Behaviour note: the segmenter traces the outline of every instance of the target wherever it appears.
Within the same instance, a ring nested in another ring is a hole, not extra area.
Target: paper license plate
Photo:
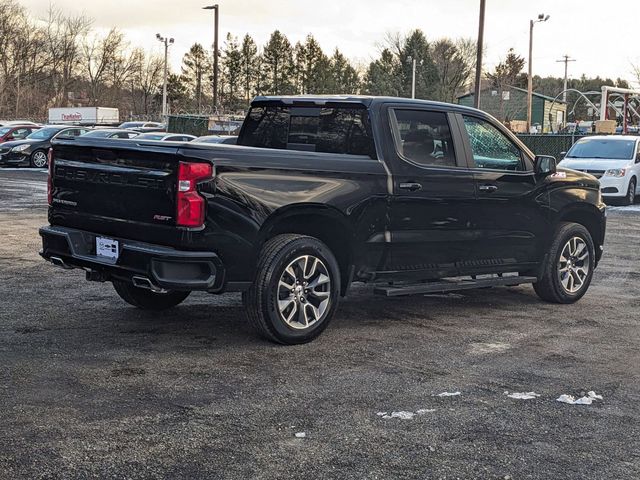
[[[96,237],[96,255],[114,260],[118,259],[119,251],[119,241],[104,237]]]

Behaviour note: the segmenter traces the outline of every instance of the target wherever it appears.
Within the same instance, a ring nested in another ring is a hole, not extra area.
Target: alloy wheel
[[[322,260],[312,255],[303,255],[290,262],[284,270],[278,283],[277,292],[278,309],[281,317],[288,326],[295,329],[306,329],[320,321],[330,305],[331,299],[331,281],[328,269]]]
[[[589,249],[586,242],[581,237],[575,236],[568,240],[562,250],[558,263],[558,277],[562,286],[566,292],[573,294],[577,293],[584,286],[589,273],[590,266]]]
[[[47,156],[44,152],[40,151],[34,153],[33,158],[33,162],[34,166],[38,168],[42,168],[46,166],[47,162]]]

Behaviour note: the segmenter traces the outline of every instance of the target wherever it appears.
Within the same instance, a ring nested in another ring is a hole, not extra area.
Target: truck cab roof
[[[313,105],[320,106],[328,104],[351,104],[360,105],[366,108],[373,107],[380,104],[387,103],[401,104],[409,106],[413,105],[422,107],[429,106],[464,112],[474,112],[483,116],[488,116],[485,112],[470,107],[454,104],[429,100],[413,99],[398,97],[377,96],[365,95],[286,95],[282,96],[258,96],[253,99],[252,106],[258,106],[266,104],[295,105],[306,106]]]

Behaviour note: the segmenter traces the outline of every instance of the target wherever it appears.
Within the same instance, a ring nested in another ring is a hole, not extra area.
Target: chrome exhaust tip
[[[53,265],[67,270],[74,269],[74,267],[65,263],[64,260],[59,257],[51,256],[49,260]]]
[[[135,287],[140,288],[146,289],[150,290],[155,293],[167,293],[168,290],[162,288],[152,283],[150,279],[146,277],[138,276],[132,276],[132,282]]]

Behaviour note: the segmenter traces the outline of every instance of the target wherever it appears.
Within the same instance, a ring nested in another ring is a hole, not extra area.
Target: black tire
[[[277,235],[264,244],[260,254],[256,277],[250,289],[243,294],[243,300],[250,324],[262,337],[277,343],[290,345],[310,342],[321,334],[331,321],[337,308],[340,289],[340,275],[338,263],[329,248],[316,238],[294,234]],[[309,273],[308,284],[301,280],[302,290],[297,290],[297,280],[306,278],[306,273],[317,269],[315,259],[319,260],[319,268],[325,273],[318,273],[318,279],[321,275],[329,278],[329,282],[323,281],[321,286],[312,286],[311,283],[319,283],[319,280],[314,281],[313,272]],[[286,276],[285,271],[290,267],[295,276],[289,274],[293,289],[289,292],[288,287],[283,287],[281,282]],[[311,267],[300,270],[299,263],[294,262],[304,257],[310,258],[314,263]],[[323,304],[313,292],[317,288],[323,289],[321,298],[328,298],[328,304]],[[289,302],[290,310],[280,311],[279,302]],[[310,308],[312,319],[309,323],[307,316]],[[290,314],[293,318],[288,322],[284,317]]]
[[[576,223],[562,222],[556,232],[543,268],[543,272],[539,279],[533,286],[538,296],[543,300],[554,303],[567,304],[576,302],[585,294],[589,287],[592,278],[595,265],[595,251],[592,238],[588,230],[582,225]],[[585,244],[588,254],[587,260],[580,261],[570,256],[571,263],[561,261],[561,257],[570,240],[579,238]],[[576,291],[571,291],[563,283],[564,279],[574,287],[579,275],[568,271],[566,273],[560,272],[566,268],[574,267],[578,270],[588,264],[588,270],[582,280],[581,285]],[[565,267],[560,267],[564,263]]]
[[[157,293],[147,289],[136,287],[130,282],[114,280],[113,283],[114,289],[123,300],[132,305],[141,309],[159,311],[171,308],[183,302],[189,295],[190,291],[169,291],[165,293]]]
[[[30,163],[31,167],[38,168],[43,168],[47,167],[48,163],[48,159],[47,154],[44,150],[36,150],[31,154],[30,159]],[[44,164],[42,164],[43,158],[44,160]]]
[[[628,206],[629,205],[633,205],[635,202],[635,193],[637,185],[636,179],[632,178],[629,183],[629,185],[627,193],[622,202],[622,205]]]

